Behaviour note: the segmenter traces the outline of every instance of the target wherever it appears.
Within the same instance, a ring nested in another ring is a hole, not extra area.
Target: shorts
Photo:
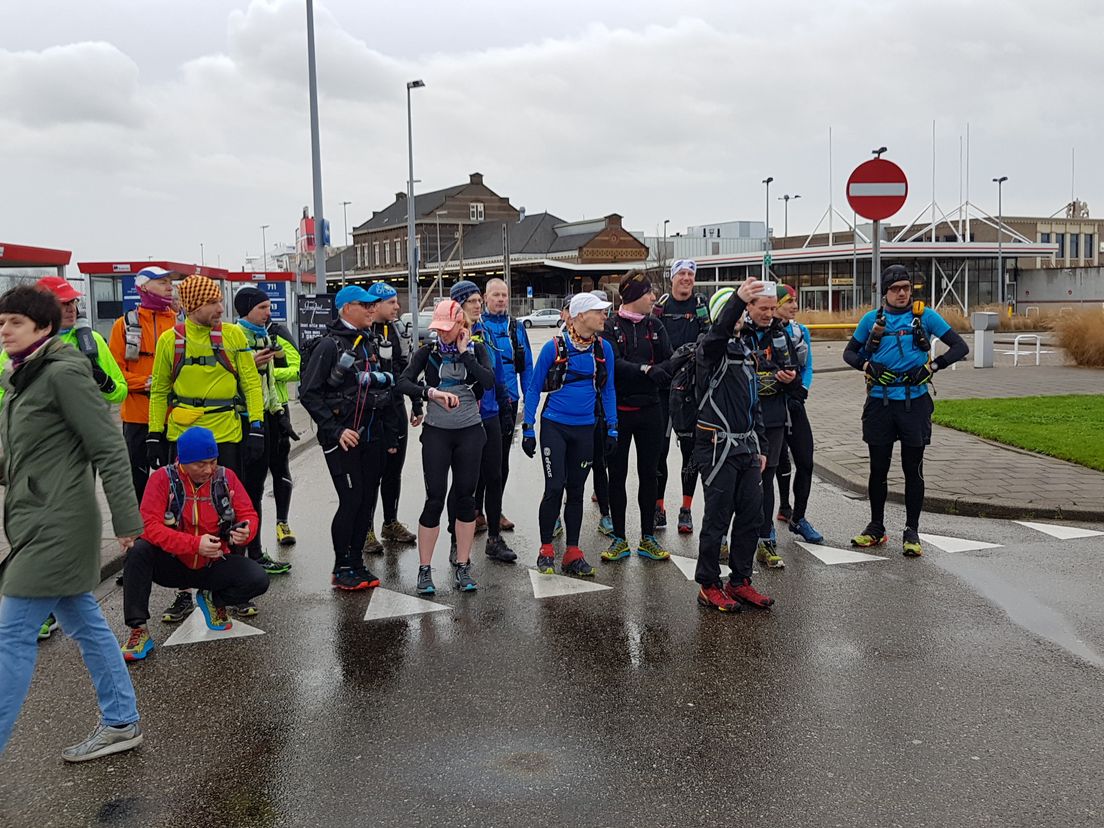
[[[768,443],[765,454],[767,459],[766,467],[771,468],[777,467],[779,463],[782,449],[785,439],[786,426],[781,426],[766,428],[767,441]]]
[[[882,398],[868,397],[863,409],[862,418],[863,441],[869,445],[889,445],[899,441],[903,446],[920,447],[929,445],[931,441],[934,403],[929,392],[912,399],[910,409],[906,411],[906,400],[889,400],[887,406]]]

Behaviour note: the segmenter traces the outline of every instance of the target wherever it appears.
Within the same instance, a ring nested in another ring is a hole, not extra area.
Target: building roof
[[[562,219],[546,212],[526,216],[523,220],[510,222],[490,221],[472,226],[464,226],[464,259],[489,258],[502,255],[502,230],[504,223],[508,229],[511,255],[543,254],[555,249],[573,249],[569,248],[553,248],[558,240],[555,227],[564,223]]]
[[[9,268],[27,267],[31,268],[48,267],[58,267],[68,265],[72,255],[71,251],[22,245],[0,242],[0,267]]]
[[[383,210],[374,214],[368,221],[353,228],[355,232],[377,230],[404,224],[407,220],[406,195],[395,198],[392,204]],[[440,208],[448,198],[456,195],[470,184],[470,182],[427,193],[415,194],[414,203],[414,214],[416,218],[430,216]]]

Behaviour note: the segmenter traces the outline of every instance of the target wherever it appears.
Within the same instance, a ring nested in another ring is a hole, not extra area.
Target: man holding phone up
[[[197,603],[210,630],[226,630],[232,626],[226,606],[244,604],[267,591],[270,578],[259,563],[237,552],[255,537],[259,520],[244,486],[232,470],[218,465],[219,448],[213,433],[205,427],[191,427],[178,436],[176,464],[157,469],[149,478],[140,509],[145,528],[142,536],[127,554],[124,573],[124,619],[130,630],[128,641],[121,647],[125,661],[143,660],[155,646],[146,627],[149,616],[149,599],[152,583],[179,589],[197,588]]]

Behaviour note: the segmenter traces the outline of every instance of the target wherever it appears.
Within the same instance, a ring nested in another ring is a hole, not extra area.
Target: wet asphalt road
[[[96,718],[94,697],[73,643],[59,635],[42,644],[35,682],[0,770],[0,826],[504,826],[508,825],[1093,826],[1104,825],[1104,797],[1100,792],[1104,634],[1101,565],[1104,537],[1060,541],[1005,521],[929,515],[922,531],[1001,544],[1000,548],[952,554],[931,548],[921,561],[906,560],[897,553],[902,511],[889,505],[891,546],[882,561],[828,566],[782,535],[786,570],[759,573],[755,582],[779,600],[774,612],[726,616],[697,608],[694,586],[673,564],[631,560],[598,565],[597,508],[588,504],[582,542],[608,591],[536,600],[527,569],[535,561],[539,466],[516,450],[505,510],[519,525],[509,540],[523,557],[516,567],[488,563],[477,540],[478,593],[461,595],[447,587],[444,543],[440,545],[437,601],[449,610],[365,623],[371,593],[332,595],[328,535],[332,490],[317,448],[297,458],[292,523],[300,538],[291,575],[275,578],[254,622],[266,635],[158,649],[132,669],[147,739],[137,751],[78,766],[64,766],[58,751],[83,737]],[[818,482],[809,514],[834,546],[844,547],[868,516],[860,499]],[[388,590],[413,595],[417,552],[398,547],[370,562]],[[409,459],[401,518],[413,527],[423,498],[417,444]],[[103,607],[122,637],[120,589],[105,583]],[[665,532],[672,551],[693,556],[695,540]],[[150,631],[161,646],[174,630],[154,620]],[[157,613],[172,593],[155,587],[152,608]]]

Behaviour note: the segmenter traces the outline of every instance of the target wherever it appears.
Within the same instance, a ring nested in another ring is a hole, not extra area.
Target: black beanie
[[[245,317],[259,304],[269,300],[269,296],[263,291],[255,287],[247,286],[240,289],[236,294],[234,298],[234,307],[239,317]]]
[[[881,288],[883,297],[887,294],[890,286],[901,281],[907,281],[912,282],[912,278],[908,268],[903,265],[896,264],[888,267],[883,270],[881,278]]]

